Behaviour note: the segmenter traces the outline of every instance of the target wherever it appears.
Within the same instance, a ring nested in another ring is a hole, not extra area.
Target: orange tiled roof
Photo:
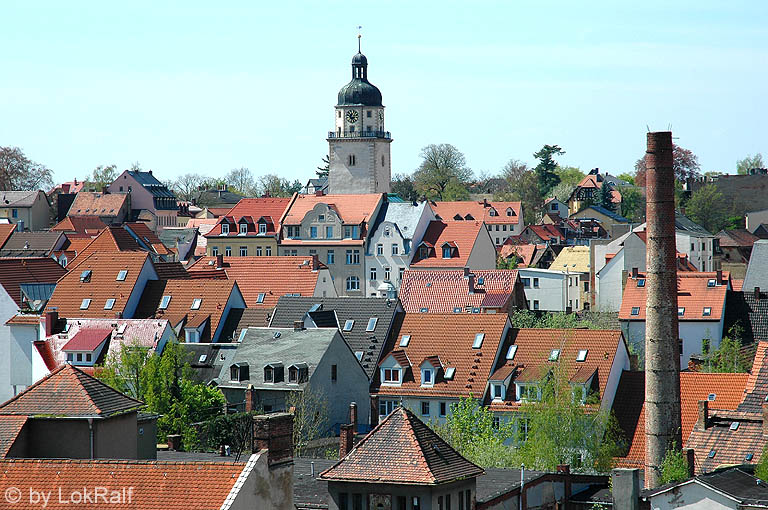
[[[126,202],[129,198],[129,193],[112,193],[90,192],[80,191],[77,194],[67,214],[78,215],[87,215],[108,216],[117,215]]]
[[[733,291],[742,291],[743,287],[744,279],[732,279],[731,282]]]
[[[470,293],[469,288],[469,279],[464,276],[463,270],[442,270],[438,271],[428,270],[408,270],[404,273],[399,292],[400,299],[406,313],[416,313],[426,308],[428,313],[454,313],[456,308],[460,308],[462,313],[466,312],[465,307],[485,309],[501,309],[507,306],[515,291],[515,285],[519,279],[517,270],[483,270],[471,271],[475,276],[475,291]]]
[[[600,189],[602,186],[604,181],[597,181],[597,175],[593,174],[587,174],[581,181],[577,186],[577,188],[591,188]],[[611,192],[612,199],[610,200],[614,203],[620,203],[622,198],[620,192],[614,189]]]
[[[211,231],[205,235],[209,237],[221,236],[221,223],[227,220],[230,224],[230,237],[238,237],[239,231],[238,222],[244,218],[249,222],[247,236],[258,236],[257,222],[263,217],[267,223],[267,233],[259,237],[268,236],[272,237],[279,233],[280,227],[280,220],[291,200],[290,198],[243,198],[224,215],[220,217],[218,222]]]
[[[508,244],[506,243],[500,247],[500,256],[505,259],[514,255],[521,260],[520,261],[517,267],[522,268],[527,268],[532,264],[537,250],[543,249],[547,246],[540,244]]]
[[[0,248],[2,248],[5,243],[11,236],[16,228],[16,224],[0,224]]]
[[[133,252],[144,251],[137,241],[121,226],[108,226],[84,247],[80,251],[76,260],[71,262],[69,268],[71,270],[87,257],[95,253]]]
[[[86,234],[97,233],[104,229],[107,225],[101,220],[99,216],[89,215],[72,215],[65,218],[50,229],[52,231],[76,232],[82,234]]]
[[[768,442],[768,438],[763,431],[763,412],[754,413],[723,410],[710,410],[708,422],[706,428],[693,427],[684,446],[695,451],[694,460],[695,474],[710,472],[720,466],[746,464],[757,464]],[[736,428],[730,427],[736,422]]]
[[[430,204],[437,218],[446,221],[456,221],[476,220],[485,222],[487,224],[508,224],[517,225],[521,220],[521,202],[517,201],[511,201],[507,202],[499,201],[489,201],[446,201],[434,202],[430,201]]]
[[[31,257],[27,258],[0,258],[0,284],[19,307],[22,305],[20,285],[27,283],[44,283],[55,284],[67,271],[55,261],[48,257]]]
[[[20,459],[1,459],[0,468],[5,474],[4,483],[20,489],[23,496],[28,497],[30,491],[55,486],[54,492],[48,501],[47,510],[70,510],[74,508],[90,508],[96,510],[107,510],[117,508],[126,508],[148,510],[224,509],[228,497],[246,468],[246,463],[220,462],[170,462],[123,460]],[[92,498],[94,487],[105,487],[110,497],[114,490],[121,499],[119,503],[103,501],[74,506],[69,496],[73,493],[83,494],[84,488],[89,489]],[[63,497],[59,499],[59,489]]]
[[[321,196],[311,195],[294,195],[293,201],[288,207],[282,221],[282,225],[295,225],[300,224],[304,217],[318,204],[326,204],[336,211],[344,224],[357,225],[371,221],[378,205],[383,198],[383,194],[338,194]]]
[[[0,458],[5,458],[16,440],[23,427],[27,421],[27,416],[0,416]]]
[[[151,229],[143,222],[130,222],[123,225],[132,232],[144,243],[153,250],[157,255],[169,255],[173,253],[172,251],[168,249]]]
[[[723,280],[713,287],[708,287],[708,281],[717,278],[717,272],[678,272],[678,308],[685,308],[683,316],[678,316],[678,321],[718,321],[722,318],[730,274],[723,271]],[[644,321],[646,313],[646,286],[638,287],[638,281],[645,281],[645,274],[640,273],[637,279],[629,278],[625,287],[619,314],[619,320],[633,320]],[[710,315],[704,315],[705,308],[709,308]],[[632,315],[633,309],[637,310],[638,314]]]
[[[709,403],[711,409],[735,410],[742,398],[748,374],[689,372],[680,372],[682,434],[683,442],[687,440],[697,420],[698,412],[698,401],[707,400],[710,394],[715,394],[714,400]],[[643,467],[645,456],[644,371],[623,371],[614,401],[613,410],[630,446],[627,455],[616,459],[618,467]]]
[[[557,364],[565,370],[564,374],[570,382],[579,383],[586,382],[597,370],[597,386],[602,400],[617,351],[624,347],[621,331],[615,330],[559,329],[515,329],[509,342],[505,342],[502,350],[504,355],[497,370],[505,366],[513,366],[525,373],[524,378],[531,380],[539,380]],[[521,402],[514,400],[514,389],[509,389],[506,401],[492,401],[489,408],[495,412],[514,411],[519,408]],[[507,349],[513,344],[518,346],[512,360],[505,360]],[[557,362],[549,361],[550,355],[555,348],[560,350]],[[584,362],[576,361],[580,350],[587,350]]]
[[[422,395],[456,397],[474,395],[479,398],[485,391],[487,379],[491,372],[508,319],[507,314],[428,314],[410,313],[405,316],[397,334],[393,336],[387,351],[381,358],[383,363],[393,350],[402,351],[413,366],[405,370],[401,386],[381,385],[376,373],[374,392],[384,395]],[[419,368],[424,361],[437,354],[445,368],[438,372],[433,386],[421,387],[421,372]],[[478,332],[485,335],[480,349],[473,349],[472,345]],[[453,379],[446,380],[444,371],[449,368],[455,368]],[[407,346],[400,346],[402,335],[411,335]]]
[[[313,268],[312,256],[234,257],[224,257],[224,267],[218,271],[215,267],[216,257],[202,257],[186,270],[194,277],[194,273],[211,270],[224,272],[229,279],[236,281],[248,308],[254,308],[273,309],[276,305],[279,297],[288,294],[298,294],[305,297],[314,296],[319,274],[317,268]],[[259,294],[264,294],[262,302],[259,302]]]
[[[385,418],[342,459],[330,468],[320,473],[319,478],[325,480],[370,483],[387,483],[417,485],[436,485],[476,477],[483,473],[483,469],[465,459],[410,411],[399,406]]]
[[[452,221],[431,221],[423,237],[421,244],[416,247],[410,267],[416,269],[434,267],[445,268],[466,267],[471,253],[478,236],[483,234],[484,227],[481,221],[468,221],[464,222]],[[455,243],[456,247],[451,249],[452,258],[443,258],[443,246],[447,243]],[[429,257],[421,258],[421,247],[425,243],[429,248]]]
[[[60,279],[47,306],[48,312],[56,308],[61,317],[107,318],[114,317],[116,313],[123,312],[128,301],[134,291],[140,273],[149,256],[146,252],[98,252],[82,258],[78,257],[79,264],[70,268],[69,272]],[[128,270],[125,279],[121,281],[116,280],[120,270]],[[91,271],[89,281],[81,282],[82,272]],[[105,310],[104,307],[108,299],[115,299],[113,307]],[[88,308],[81,309],[82,300],[91,299]]]

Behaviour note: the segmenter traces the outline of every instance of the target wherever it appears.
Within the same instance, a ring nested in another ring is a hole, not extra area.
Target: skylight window
[[[716,397],[716,394],[714,393],[710,393],[708,396],[708,401],[715,401]]]
[[[707,287],[709,288],[716,287],[716,283],[717,283],[715,279],[708,279],[707,283]]]
[[[343,331],[348,332],[352,330],[355,321],[350,319],[351,320],[346,320],[343,329]]]
[[[484,338],[485,334],[483,333],[477,333],[474,339],[473,343],[472,348],[477,349],[481,348]]]
[[[516,345],[510,345],[507,352],[506,357],[507,360],[513,360],[515,356],[518,346]]]
[[[560,349],[552,349],[550,353],[548,360],[549,361],[558,361],[560,353]]]
[[[453,313],[461,313],[462,311],[463,310],[459,307],[456,307],[453,309]]]
[[[115,303],[115,299],[113,298],[111,298],[106,300],[104,307],[105,310],[109,310],[113,309]]]
[[[125,281],[127,274],[128,271],[126,270],[120,270],[117,275],[116,280],[117,281]]]
[[[646,280],[644,279],[638,279],[637,282],[637,287],[645,287],[645,284]]]
[[[477,280],[477,285],[484,285],[484,279],[483,277],[479,277]]]
[[[207,358],[207,354],[201,354],[199,358],[198,363],[203,363],[205,362]]]
[[[749,462],[750,461],[753,459],[753,453],[747,453],[745,456],[745,461]]]
[[[712,309],[710,308],[712,307],[705,307],[704,306],[702,315],[706,317],[707,316],[711,316]]]
[[[265,298],[265,293],[259,293],[257,297],[257,303],[263,303]]]
[[[238,342],[242,342],[243,341],[247,331],[247,328],[243,328],[240,332],[238,339]]]
[[[401,347],[407,347],[410,341],[411,337],[410,335],[403,335],[401,338],[399,345]]]
[[[117,334],[122,335],[124,334],[127,328],[128,323],[121,323],[117,330]]]
[[[193,301],[193,302],[190,309],[195,310],[199,310],[202,303],[202,298],[195,298]]]
[[[378,318],[370,318],[367,325],[366,332],[374,332],[377,324]]]
[[[685,307],[678,307],[678,317],[683,317],[685,312]]]
[[[359,362],[360,361],[362,360],[363,352],[364,351],[357,351],[356,350],[355,355]]]
[[[453,367],[448,367],[445,371],[444,375],[444,379],[448,380],[452,380],[454,378],[455,372],[455,368]]]
[[[586,359],[588,353],[588,349],[583,349],[578,352],[576,360],[578,362],[584,362]]]
[[[639,315],[640,307],[632,307],[631,311],[631,315],[636,316],[638,316]]]
[[[422,307],[424,308],[420,308],[420,313],[426,313],[428,312],[428,308],[426,307]]]
[[[91,299],[90,298],[86,298],[82,300],[80,307],[81,310],[85,310],[89,308],[91,301]]]
[[[89,282],[92,274],[92,270],[85,270],[81,272],[80,279],[81,282]]]
[[[732,431],[736,431],[739,427],[740,422],[736,421],[735,421],[730,424],[729,429]]]
[[[163,309],[161,310],[167,309],[171,300],[171,296],[169,295],[164,295],[159,306],[159,309]]]
[[[475,314],[479,314],[481,310],[479,307],[475,307],[473,308],[472,309],[472,313]]]
[[[708,454],[708,458],[714,458],[716,454],[716,450],[712,449]]]

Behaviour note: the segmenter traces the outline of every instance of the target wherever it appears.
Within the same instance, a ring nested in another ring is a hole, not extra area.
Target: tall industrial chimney
[[[653,132],[647,134],[646,168],[647,224],[647,273],[646,282],[647,298],[645,346],[645,428],[646,449],[645,462],[645,486],[650,488],[660,485],[660,467],[666,452],[674,445],[678,449],[682,448],[679,370],[680,360],[678,341],[676,253],[674,196],[673,144],[671,132]]]

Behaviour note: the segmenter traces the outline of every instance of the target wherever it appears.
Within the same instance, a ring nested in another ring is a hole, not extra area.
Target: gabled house
[[[535,244],[555,245],[564,243],[566,238],[564,231],[558,225],[546,223],[548,224],[534,225],[527,225],[520,235],[519,239],[525,242]]]
[[[604,207],[597,205],[591,205],[570,215],[570,219],[595,219],[606,230],[609,238],[615,238],[625,233],[630,231],[631,226],[631,222],[616,212],[609,210]]]
[[[155,233],[148,227],[146,223],[140,222],[130,222],[123,225],[124,229],[131,235],[143,249],[149,252],[153,255],[153,260],[171,260],[175,256],[174,252],[166,247]]]
[[[109,193],[127,193],[130,197],[131,219],[141,218],[144,213],[144,219],[148,221],[151,230],[161,230],[166,227],[177,227],[177,215],[179,208],[176,197],[172,191],[165,185],[155,178],[151,170],[147,171],[133,170],[125,170],[108,188]]]
[[[454,221],[479,221],[484,223],[496,247],[502,245],[507,237],[521,234],[524,228],[523,213],[521,202],[513,202],[491,201],[485,199],[481,201],[465,201],[429,202],[435,214],[435,219],[447,222]]]
[[[738,335],[743,345],[747,346],[759,342],[768,342],[768,291],[762,291],[758,289],[743,291],[734,289],[727,291],[725,315],[723,328],[724,334],[729,334],[733,327],[739,331]]]
[[[279,255],[306,256],[316,255],[321,263],[329,268],[338,296],[363,296],[365,291],[365,255],[371,233],[370,230],[386,198],[385,194],[372,194],[306,195],[294,194],[282,220],[282,233],[279,250]]]
[[[7,239],[0,251],[0,257],[55,257],[57,253],[65,249],[68,244],[68,239],[62,232],[42,231],[22,232],[16,231]]]
[[[685,370],[692,355],[705,355],[716,349],[722,340],[725,312],[726,295],[730,287],[729,274],[717,271],[709,273],[695,272],[678,272],[678,286],[677,301],[678,311],[680,367]],[[636,346],[640,351],[644,351],[646,324],[646,274],[637,272],[632,274],[625,287],[619,315],[621,328],[627,340]]]
[[[410,269],[444,269],[463,270],[466,266],[471,270],[481,270],[496,269],[496,250],[492,240],[484,224],[479,221],[442,221],[436,220],[430,222],[420,243],[415,247],[410,264]]]
[[[372,412],[382,418],[388,415],[399,405],[416,410],[423,419],[444,421],[453,404],[463,397],[483,398],[487,380],[501,354],[501,346],[511,328],[507,314],[433,314],[407,313],[399,329],[394,332],[378,365],[378,373],[371,384]]]
[[[77,264],[72,266],[67,274],[59,280],[46,309],[50,311],[57,311],[60,317],[102,318],[134,318],[147,282],[158,278],[149,255],[144,252],[116,252],[114,253],[94,253],[81,260],[79,256]]]
[[[40,312],[46,307],[57,281],[67,272],[51,258],[0,259],[0,400],[6,400],[33,383],[29,366],[32,355],[32,342],[38,339]],[[18,327],[8,323],[17,314],[21,314]]]
[[[0,219],[6,220],[10,223],[15,225],[19,231],[29,230],[34,231],[46,229],[50,226],[51,211],[51,207],[47,197],[43,191],[38,190],[36,191],[0,191]]]
[[[544,214],[547,215],[566,217],[568,216],[568,205],[554,197],[549,197],[544,202]]]
[[[621,185],[629,185],[627,183],[607,174],[601,174],[597,168],[590,171],[579,183],[574,189],[568,200],[568,207],[571,214],[575,213],[583,209],[586,204],[591,204],[597,202],[599,198],[600,189],[605,185],[610,186],[611,200],[613,204],[621,204],[621,194],[618,190]]]
[[[461,270],[410,270],[405,272],[399,296],[406,313],[435,313],[439,314],[458,313],[506,313],[526,308],[523,286],[517,270],[487,270],[471,271],[467,268]]]
[[[373,378],[384,347],[397,321],[397,315],[402,313],[402,308],[397,301],[380,298],[323,298],[283,296],[278,301],[269,325],[274,328],[290,328],[300,321],[305,329],[324,328],[334,328],[338,329],[365,371],[369,379]]]
[[[65,218],[51,228],[51,231],[63,232],[68,235],[68,238],[79,237],[85,237],[90,238],[96,235],[108,226],[97,216],[89,215],[76,216],[78,215],[72,215]]]
[[[540,268],[545,269],[550,266],[556,256],[551,246],[544,244],[533,244],[520,240],[515,240],[508,238],[498,251],[498,258],[504,262],[508,262],[515,261],[517,268]]]
[[[300,328],[248,328],[228,365],[222,367],[218,379],[214,381],[224,394],[229,404],[244,404],[246,410],[261,409],[266,412],[287,410],[287,401],[291,393],[304,392],[316,398],[326,399],[328,403],[328,422],[324,431],[345,422],[350,403],[355,401],[361,410],[361,420],[367,423],[367,410],[369,406],[368,379],[362,367],[337,329],[333,328],[304,329]]]
[[[526,268],[517,269],[524,291],[527,308],[531,310],[537,310],[565,312],[568,307],[569,286],[567,281],[572,277],[564,272],[548,269]]]
[[[0,405],[0,429],[9,416],[13,422],[26,418],[22,427],[15,431],[15,437],[3,439],[11,443],[5,457],[36,458],[58,458],[81,459],[112,458],[124,459],[155,458],[156,436],[155,418],[139,418],[138,411],[143,407],[143,403],[120,393],[74,366],[65,364],[11,399]]]
[[[745,229],[733,229],[731,230],[722,230],[716,234],[716,239],[715,252],[720,255],[721,265],[722,269],[730,272],[733,278],[743,279],[746,273],[747,265],[750,259],[753,245],[759,238]]]
[[[367,276],[365,296],[391,297],[400,287],[404,271],[408,269],[414,247],[419,244],[429,224],[435,218],[428,202],[413,203],[409,202],[385,202],[382,206],[370,237],[365,256],[365,264]]]
[[[550,266],[549,269],[553,271],[559,271],[566,275],[566,295],[567,309],[574,311],[590,308],[590,270],[591,266],[590,255],[590,248],[587,246],[566,246],[560,252]]]
[[[726,510],[754,509],[765,507],[768,500],[768,488],[762,480],[745,471],[740,467],[731,467],[724,469],[705,473],[681,482],[666,484],[660,487],[643,492],[642,497],[643,501],[648,503],[650,508],[658,509],[679,508],[680,502],[685,502],[685,506],[692,508],[714,508]],[[732,463],[737,465],[742,463],[738,462]]]
[[[333,510],[370,508],[413,509],[473,509],[476,503],[476,478],[484,473],[483,469],[464,458],[411,411],[403,407],[396,407],[377,426],[337,463],[319,474],[319,478],[328,482],[328,508]]]
[[[227,257],[240,256],[277,256],[281,226],[280,221],[292,199],[288,198],[243,198],[224,215],[218,218],[218,223],[205,235],[207,240],[207,255],[214,256],[221,254]]]
[[[104,223],[108,225],[119,225],[131,218],[131,196],[127,193],[120,193],[79,191],[75,197],[67,213],[67,216],[93,216],[98,218]]]
[[[267,257],[249,256],[247,257],[202,257],[187,268],[188,273],[193,277],[204,274],[209,277],[218,275],[237,282],[248,308],[267,309],[274,309],[280,297],[288,295],[299,296],[336,297],[336,290],[328,267],[318,263],[317,257],[303,256],[275,256]]]

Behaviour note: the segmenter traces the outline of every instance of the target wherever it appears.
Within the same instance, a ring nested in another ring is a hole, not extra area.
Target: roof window
[[[750,461],[753,459],[753,453],[750,452],[745,455],[745,461],[749,462]]]
[[[356,350],[355,355],[359,362],[360,361],[362,360],[363,352],[364,351],[357,351]]]
[[[639,315],[640,307],[632,307],[631,311],[631,315],[635,316]]]
[[[716,397],[716,394],[714,393],[710,393],[708,396],[707,400],[710,401],[715,401]]]
[[[190,309],[195,310],[199,310],[202,303],[202,298],[195,298],[193,301],[193,302]]]
[[[637,282],[637,287],[645,287],[645,279],[638,279]]]
[[[171,300],[171,296],[169,295],[164,295],[161,300],[161,302],[159,306],[159,309],[163,310],[167,309]]]
[[[115,299],[113,298],[111,298],[106,300],[104,307],[105,310],[109,310],[113,309],[115,303]]]
[[[711,449],[707,456],[709,459],[714,458],[716,454],[716,450],[713,449],[712,451]]]
[[[475,307],[473,308],[472,309],[472,313],[475,314],[479,314],[481,310],[479,307]]]
[[[420,313],[426,313],[428,312],[428,308],[426,307],[420,308]]]
[[[367,325],[366,332],[374,332],[378,321],[378,318],[370,318]]]
[[[347,332],[352,330],[355,321],[351,319],[347,320],[346,319],[343,329],[343,331]]]
[[[407,347],[410,341],[411,337],[410,335],[402,335],[399,345],[401,347]]]
[[[91,299],[90,298],[86,298],[82,300],[80,307],[81,310],[85,310],[89,308],[91,301]]]
[[[509,347],[506,355],[506,359],[509,360],[513,360],[515,356],[518,346],[513,344]]]
[[[246,334],[247,330],[247,328],[243,328],[240,332],[238,339],[238,342],[242,342]]]
[[[257,297],[257,303],[263,303],[265,298],[265,293],[259,293]]]
[[[125,281],[127,274],[128,271],[126,270],[120,270],[117,275],[116,280],[117,281]]]
[[[207,358],[207,354],[203,354],[199,356],[198,363],[203,363],[205,362]]]
[[[484,277],[478,277],[477,281],[477,285],[484,285]]]
[[[705,307],[704,306],[702,315],[705,316],[711,316],[712,311],[711,307]]]
[[[685,312],[685,307],[678,307],[678,317],[683,317]]]
[[[707,283],[707,287],[709,288],[716,287],[716,279],[708,279]]]
[[[548,360],[549,361],[558,361],[560,353],[560,349],[552,349],[550,353]]]
[[[485,334],[483,333],[477,333],[475,336],[472,348],[477,349],[481,348],[484,338]]]
[[[463,310],[459,307],[456,307],[453,309],[453,313],[461,313],[462,311]]]
[[[85,270],[81,272],[80,279],[81,282],[89,282],[92,274],[92,270]]]
[[[732,431],[736,431],[739,427],[740,422],[736,421],[735,421],[730,424],[729,429]]]
[[[124,334],[127,328],[128,324],[127,323],[123,323],[121,324],[120,324],[117,330],[117,334],[122,335]]]
[[[588,353],[588,349],[583,349],[578,352],[576,360],[578,362],[584,362],[586,359]]]
[[[444,375],[444,379],[448,380],[452,380],[454,378],[455,372],[455,367],[448,367],[445,371]]]

